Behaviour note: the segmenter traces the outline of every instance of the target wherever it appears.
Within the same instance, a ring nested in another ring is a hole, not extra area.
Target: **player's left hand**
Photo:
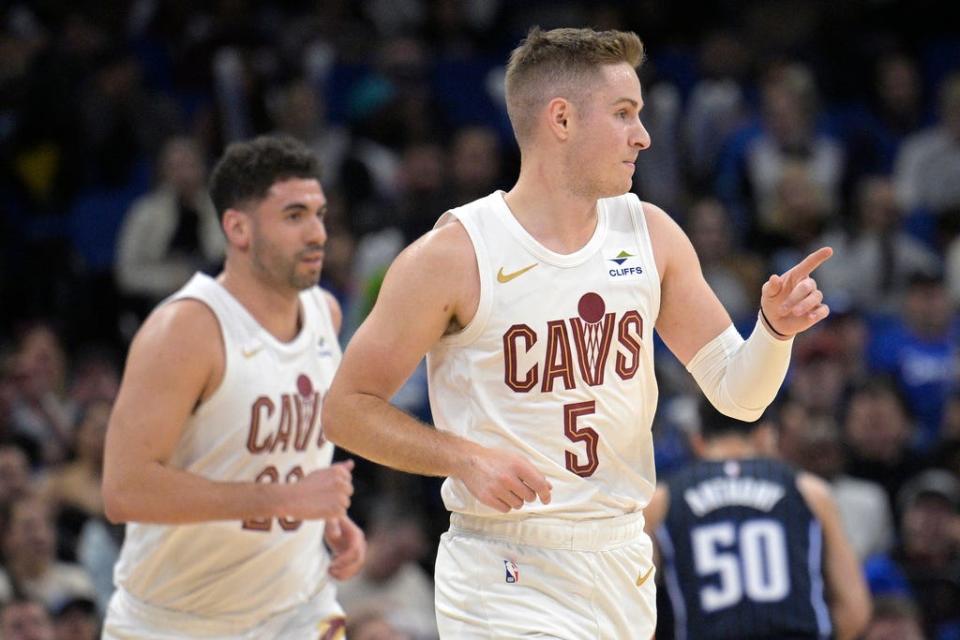
[[[761,307],[769,328],[782,339],[787,339],[809,328],[829,316],[829,307],[823,303],[823,296],[811,274],[818,267],[833,255],[833,250],[829,247],[823,247],[804,258],[800,263],[781,275],[772,274],[762,288]]]
[[[338,580],[346,580],[354,576],[360,570],[365,560],[367,543],[363,531],[347,516],[327,521],[324,535],[324,539],[331,551],[332,558],[328,571],[331,576]]]

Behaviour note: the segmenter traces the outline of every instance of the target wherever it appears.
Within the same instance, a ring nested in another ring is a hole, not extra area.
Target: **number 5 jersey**
[[[660,281],[641,203],[633,193],[598,201],[596,231],[583,247],[571,254],[558,254],[542,246],[515,220],[500,191],[449,212],[466,230],[473,245],[480,276],[480,296],[476,315],[461,332],[444,337],[427,356],[431,407],[436,427],[485,445],[519,453],[537,467],[553,486],[551,504],[528,503],[520,510],[503,515],[477,501],[459,479],[447,478],[441,494],[448,509],[462,514],[521,519],[534,515],[565,519],[605,518],[638,512],[648,503],[655,485],[651,427],[658,399],[653,360],[653,330],[660,307]]]

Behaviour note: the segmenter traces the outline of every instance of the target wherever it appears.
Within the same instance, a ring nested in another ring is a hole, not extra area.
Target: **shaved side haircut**
[[[563,97],[581,106],[598,78],[597,69],[603,65],[626,63],[635,69],[643,63],[644,47],[639,37],[633,32],[611,30],[598,32],[591,29],[562,28],[546,31],[534,26],[519,46],[512,51],[506,71],[505,88],[507,112],[520,147],[533,133],[537,111],[555,97]]]

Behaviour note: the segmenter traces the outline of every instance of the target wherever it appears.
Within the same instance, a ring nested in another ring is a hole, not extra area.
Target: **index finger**
[[[783,277],[795,280],[801,280],[807,277],[817,268],[821,265],[833,255],[833,251],[831,247],[822,247],[806,257],[799,263],[786,272]]]

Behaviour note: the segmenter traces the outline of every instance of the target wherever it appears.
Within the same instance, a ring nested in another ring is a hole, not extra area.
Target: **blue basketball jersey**
[[[823,547],[821,526],[796,486],[796,473],[782,462],[764,459],[697,462],[669,479],[670,502],[667,516],[656,534],[661,553],[665,590],[670,602],[676,640],[830,639],[832,627],[825,599],[822,567]],[[671,637],[658,631],[658,638]]]

